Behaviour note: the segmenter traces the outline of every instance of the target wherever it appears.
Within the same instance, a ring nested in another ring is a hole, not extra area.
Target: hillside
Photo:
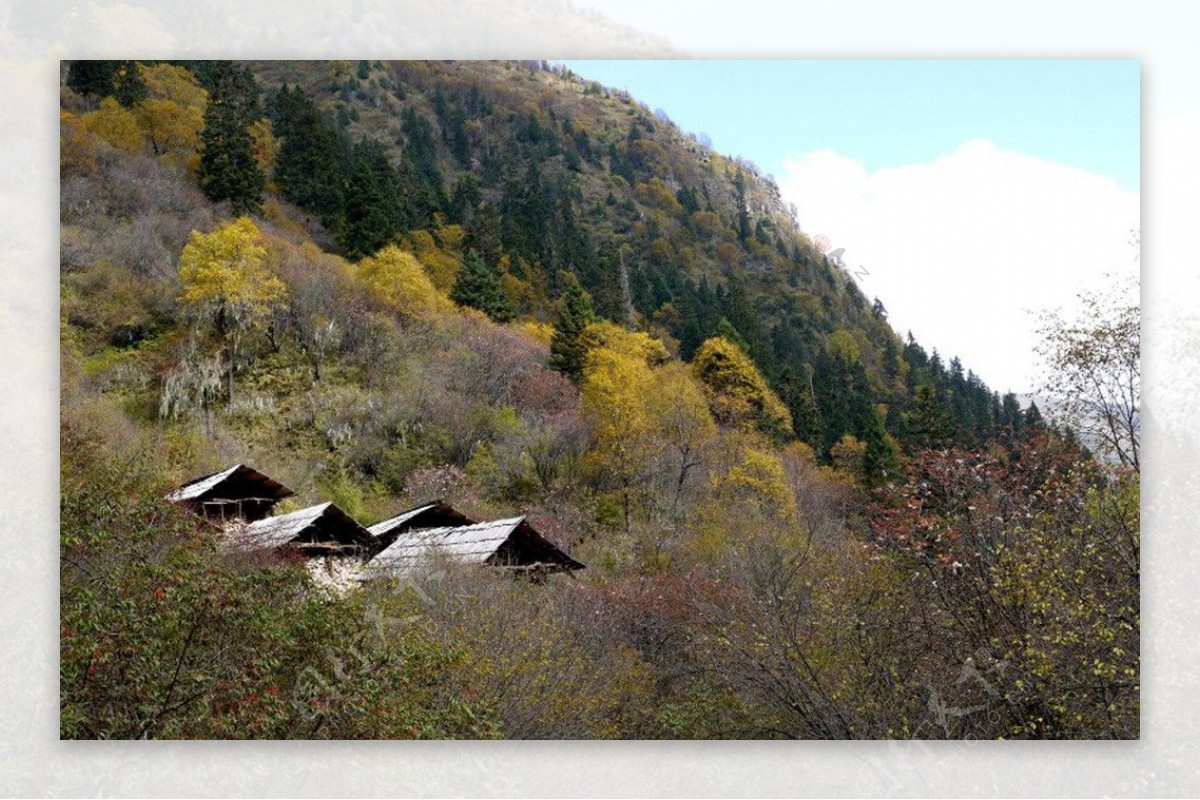
[[[783,204],[777,187],[750,163],[729,160],[625,94],[538,63],[426,62],[341,64],[333,67],[270,62],[252,65],[269,98],[283,85],[299,85],[344,142],[375,141],[395,163],[408,164],[431,179],[416,192],[433,196],[409,214],[408,225],[424,226],[430,213],[442,212],[449,222],[467,222],[479,198],[500,218],[477,223],[497,227],[500,242],[490,255],[511,278],[510,293],[525,299],[521,311],[549,322],[563,270],[578,275],[601,316],[650,331],[685,359],[718,330],[736,337],[790,407],[797,433],[824,457],[843,434],[874,438],[876,406],[886,404],[883,427],[906,446],[912,437],[907,424],[919,384],[929,385],[956,425],[955,441],[972,446],[1018,424],[1015,398],[1002,403],[966,366],[928,358],[918,343],[902,339],[887,325],[885,303],[865,299],[853,278],[817,252]],[[303,204],[305,188],[282,183],[281,190]],[[342,244],[353,250],[364,248],[342,236]]]
[[[890,329],[885,308],[813,247],[767,177],[718,153],[629,97],[540,62],[72,62],[61,90],[62,669],[63,737],[808,737],[1136,735],[1137,576],[1128,569],[1137,480],[1113,475],[1013,397],[999,398],[972,372]],[[415,594],[371,586],[345,597],[314,592],[292,558],[228,557],[205,526],[164,506],[167,490],[238,463],[252,465],[297,491],[281,512],[328,501],[365,526],[437,498],[476,521],[521,517],[588,569],[535,586],[449,565]],[[965,655],[987,647],[1005,696],[953,683]],[[950,725],[928,719],[930,686],[964,706],[990,710]],[[1094,689],[1078,690],[1080,663],[1099,669]],[[331,670],[345,680],[302,685],[298,676]],[[1095,544],[1055,532],[1092,530]]]

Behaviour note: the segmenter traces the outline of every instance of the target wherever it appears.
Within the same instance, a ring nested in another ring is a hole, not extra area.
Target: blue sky
[[[1004,149],[1032,155],[1116,179],[1124,189],[1139,190],[1139,63],[1132,60],[922,60],[858,61],[670,60],[666,61],[565,61],[574,72],[612,87],[626,89],[653,109],[661,108],[687,132],[709,134],[717,151],[746,157],[768,173],[779,175],[787,157],[829,147],[871,169],[931,161],[973,138],[985,138]]]

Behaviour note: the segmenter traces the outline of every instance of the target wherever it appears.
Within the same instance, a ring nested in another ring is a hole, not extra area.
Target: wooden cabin
[[[249,466],[238,464],[223,471],[195,479],[167,495],[166,500],[188,508],[207,519],[219,523],[234,521],[254,522],[268,516],[279,501],[295,494],[291,489]]]
[[[283,556],[294,555],[302,559],[313,583],[343,593],[358,585],[365,561],[374,550],[372,536],[365,528],[334,504],[329,502],[250,523],[227,526],[227,548],[233,550],[247,552],[272,552]]]
[[[281,515],[266,518],[244,525],[230,527],[230,547],[241,550],[274,550],[286,548],[310,557],[330,555],[365,557],[372,550],[373,538],[367,529],[331,502],[321,504]]]
[[[502,569],[539,580],[552,573],[580,570],[585,567],[548,540],[521,517],[479,523],[440,500],[430,501],[367,528],[330,502],[275,516],[269,515],[279,501],[295,492],[252,468],[241,464],[192,481],[168,495],[166,500],[186,506],[223,528],[225,549],[236,551],[288,553],[302,558],[315,581],[343,589],[363,580],[398,576],[428,568],[441,559]]]
[[[550,573],[573,571],[586,568],[542,536],[522,516],[506,519],[459,526],[412,530],[402,534],[368,561],[364,575],[366,579],[396,577],[428,569],[440,559],[466,564],[475,564],[498,568],[539,579]]]

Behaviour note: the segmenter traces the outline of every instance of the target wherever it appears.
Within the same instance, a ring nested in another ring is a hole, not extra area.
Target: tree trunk
[[[232,409],[233,395],[233,381],[234,365],[232,349],[230,349],[228,358],[227,379],[227,406]]]

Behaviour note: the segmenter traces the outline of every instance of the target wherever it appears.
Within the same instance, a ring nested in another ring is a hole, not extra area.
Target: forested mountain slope
[[[549,320],[566,271],[578,277],[602,317],[650,330],[689,360],[703,340],[719,332],[740,343],[788,404],[797,433],[823,455],[846,433],[871,441],[878,438],[878,403],[888,404],[882,424],[903,442],[928,435],[909,428],[918,386],[927,385],[955,424],[955,441],[974,444],[1019,425],[1014,397],[1003,403],[955,359],[949,365],[891,331],[883,302],[865,299],[854,279],[815,250],[780,199],[778,187],[748,162],[727,159],[627,95],[538,63],[416,62],[321,65],[270,62],[253,65],[283,137],[281,192],[321,216],[350,254],[367,253],[401,229],[427,226],[432,214],[463,225],[490,265],[504,275],[518,311]],[[375,216],[332,187],[363,183],[374,145],[397,169],[379,179],[377,200],[388,212]],[[344,166],[317,179],[300,164],[334,162],[340,146]]]
[[[1107,469],[1010,397],[998,398],[972,373],[890,330],[883,306],[811,246],[765,175],[720,155],[633,99],[539,62],[105,62],[65,64],[61,100],[62,733],[65,737],[398,736],[631,737],[1129,736],[1137,733],[1137,477]],[[477,520],[521,516],[588,567],[579,577],[532,586],[453,569],[417,594],[370,589],[342,598],[313,593],[294,564],[221,556],[208,529],[164,506],[162,495],[184,481],[242,462],[297,490],[282,510],[331,500],[365,525],[438,497]],[[931,693],[977,715],[930,718]],[[955,683],[969,659],[987,683]]]

